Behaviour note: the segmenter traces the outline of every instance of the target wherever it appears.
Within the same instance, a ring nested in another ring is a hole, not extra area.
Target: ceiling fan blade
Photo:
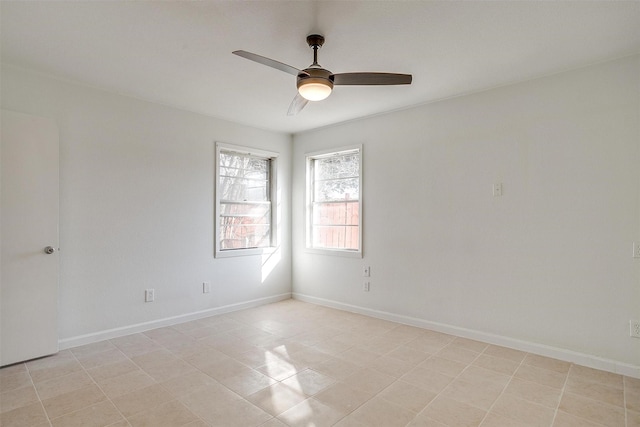
[[[394,85],[411,84],[413,75],[409,74],[384,73],[374,72],[355,72],[353,73],[341,73],[333,75],[333,79],[334,85]]]
[[[231,52],[234,54],[253,61],[288,73],[296,76],[303,71],[291,66],[269,58],[265,57],[249,52],[241,50]]]
[[[287,114],[289,116],[293,116],[297,114],[306,106],[309,101],[301,96],[298,92],[290,104]]]

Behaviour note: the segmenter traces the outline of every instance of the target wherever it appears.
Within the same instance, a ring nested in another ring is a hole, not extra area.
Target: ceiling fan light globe
[[[332,87],[327,84],[320,82],[308,82],[300,85],[298,89],[299,94],[304,98],[310,101],[318,101],[326,99],[330,95],[332,91]]]

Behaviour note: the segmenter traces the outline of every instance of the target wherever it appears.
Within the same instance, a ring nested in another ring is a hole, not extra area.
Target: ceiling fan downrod
[[[312,35],[307,36],[307,42],[309,46],[309,47],[313,49],[314,55],[313,64],[310,66],[320,66],[317,61],[317,57],[318,49],[323,45],[325,40],[323,36],[321,35],[316,34],[312,34]]]

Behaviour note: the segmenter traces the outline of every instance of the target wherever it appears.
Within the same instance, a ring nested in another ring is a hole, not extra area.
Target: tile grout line
[[[465,367],[459,374],[452,378],[452,379],[440,392],[436,393],[436,396],[419,412],[418,412],[414,418],[414,420],[421,414],[430,407],[433,402],[439,397],[441,397],[442,393],[457,379],[485,352],[489,345],[487,345],[483,351],[479,353],[472,361],[468,363]],[[434,357],[440,357],[436,355],[445,348],[449,346],[454,342],[457,337],[453,336],[452,335],[452,339],[441,348],[434,354],[432,354],[422,362],[415,367],[417,367],[428,360]],[[452,359],[444,358],[456,362],[463,363]],[[468,405],[467,403],[459,402],[464,404]],[[475,406],[469,405],[473,407],[476,408]],[[441,374],[443,373],[437,372]],[[408,424],[410,424],[413,420]]]
[[[273,419],[280,420],[277,418],[279,414],[274,416],[262,408],[247,399],[247,396],[243,396],[231,389],[226,385],[217,379],[209,375],[198,367],[177,356],[181,360],[190,365],[200,372],[209,377],[219,385],[239,397],[239,398],[261,410],[272,417],[271,419],[259,424],[261,425],[265,424]],[[212,346],[206,345],[209,347],[220,352],[231,359],[241,364],[254,371],[261,373],[261,372],[237,359],[234,355],[228,354]],[[273,385],[281,383],[285,380],[297,374],[297,372],[290,376],[281,380],[278,380],[267,375],[266,376],[276,381]],[[262,330],[261,328],[256,328],[275,337],[283,340],[284,338],[277,335],[271,332]],[[254,327],[251,323],[235,320],[233,320],[245,326]],[[209,424],[207,422],[196,414],[193,414],[200,420],[206,424]],[[162,346],[170,352],[175,355],[170,349]],[[228,330],[225,334],[233,336]],[[256,391],[256,393],[269,387],[267,386],[260,390]],[[177,330],[176,331],[186,336],[189,336]],[[256,348],[264,348],[260,346],[255,345]],[[239,337],[235,337],[241,340],[244,338]],[[195,341],[200,341],[200,339],[195,339]],[[244,351],[239,354],[245,353]]]
[[[171,396],[173,400],[177,401],[199,420],[206,424],[208,423],[198,415],[194,413],[191,409],[187,407],[163,385],[157,380],[149,375],[144,369],[144,368],[134,361],[132,357],[123,352],[121,348],[109,340],[113,346],[125,355],[125,357],[141,371],[147,375],[153,380],[155,384],[159,385],[162,389],[167,391]],[[208,376],[219,385],[224,386],[224,384],[220,383],[216,378],[211,377],[196,366],[190,363],[174,353],[174,352],[163,344],[159,343],[154,339],[144,334],[145,331],[137,333],[143,335],[152,342],[160,347],[160,348],[140,354],[140,356],[151,353],[155,351],[163,350],[167,351],[178,359],[193,367],[197,371]],[[169,328],[183,335],[198,341],[199,339],[191,337],[176,329],[171,326],[166,326]],[[144,410],[132,415],[133,417],[148,411]],[[128,424],[131,425],[129,421],[128,417],[124,417]],[[159,404],[153,407],[158,407],[163,404]],[[126,393],[121,396],[123,396],[130,393]],[[207,347],[214,348],[212,347],[207,345]],[[229,357],[226,353],[225,356]],[[114,404],[118,410],[117,406]]]
[[[317,342],[307,347],[326,354],[331,358],[335,358],[343,360],[348,362],[350,361],[339,356],[355,348],[358,348],[358,345],[351,345],[347,348],[335,354],[326,353],[320,350],[317,350],[315,346],[322,342],[328,341],[331,338],[327,338]],[[389,387],[399,379],[397,377],[396,380],[386,386],[371,397],[355,408],[350,412],[346,414],[334,422],[332,425],[336,425],[337,424],[349,416],[363,406],[373,398],[377,396],[382,391]],[[328,374],[317,371],[326,376],[336,381],[333,385],[339,383],[344,383],[344,381],[338,378],[332,376]],[[368,363],[362,366],[360,370],[371,369]],[[389,353],[389,352],[386,353],[378,354],[376,359],[381,357]],[[309,399],[322,392],[322,390],[307,398]],[[307,367],[307,369],[314,369],[311,367]],[[371,338],[366,341],[370,341],[374,338]],[[359,333],[357,332],[349,331],[352,333]],[[366,390],[359,389],[358,390],[364,391]],[[347,378],[351,376],[350,374]]]
[[[405,427],[412,423],[413,421],[428,408],[449,385],[450,383],[448,384],[440,392],[436,393],[435,392],[435,397],[420,411],[417,413],[413,420],[408,423]],[[432,358],[436,355],[435,354],[431,354],[431,355],[418,365],[417,364],[414,368],[419,366],[419,365]],[[454,376],[451,382],[452,382],[465,371],[468,366],[467,365],[455,378]],[[453,342],[453,339],[440,349],[439,348],[438,352],[440,351],[447,346],[452,342]]]
[[[625,426],[628,427],[630,423],[629,416],[627,408],[627,381],[628,381],[626,376],[623,376],[623,406],[625,418]]]
[[[208,376],[221,385],[222,385],[219,381],[200,370],[200,368],[183,359],[182,357],[177,355],[170,349],[164,346],[161,347],[165,349],[182,361],[193,367],[196,371]],[[193,412],[190,408],[185,405],[175,396],[163,385],[158,382],[157,383],[172,396],[174,400],[176,400],[181,404],[186,407],[189,411],[191,413],[200,421],[207,425],[209,425],[204,419],[197,414]],[[179,331],[172,327],[176,331],[186,336],[188,336],[181,331]],[[132,362],[142,370],[144,370],[132,360]],[[199,341],[199,339],[191,337],[195,341]],[[212,347],[207,345],[207,347],[214,348]]]
[[[564,396],[566,387],[569,380],[569,377],[573,368],[574,364],[572,362],[571,364],[568,371],[567,372],[565,380],[562,387],[558,402],[555,409],[554,414],[551,425],[553,426],[557,417],[562,400]]]
[[[346,414],[335,422],[333,425],[337,424],[343,420],[348,417],[372,399],[379,395],[383,391],[390,387],[391,385],[400,380],[400,378],[393,377],[396,379],[392,382],[386,386],[364,402],[358,406],[350,412]],[[349,361],[340,357],[340,355],[355,348],[358,348],[358,345],[352,345],[345,349],[337,353],[338,354],[334,354],[324,353],[332,358],[336,358]],[[407,344],[405,343],[399,345],[395,348],[384,353],[378,354],[378,358],[385,356],[394,351],[396,348]],[[323,374],[333,379],[336,383],[343,382],[341,379],[333,377],[328,374]],[[361,370],[368,369],[373,369],[377,372],[380,372],[372,368],[367,364],[362,366]],[[313,395],[308,397],[307,399],[313,398],[317,394],[321,392],[320,390],[319,392]],[[311,349],[315,349],[315,345],[310,345],[312,346],[307,346]],[[387,400],[381,397],[384,400],[390,403],[395,404]],[[426,360],[433,355],[430,354]],[[307,369],[314,369],[311,367],[307,367]],[[321,350],[315,350],[323,353]],[[406,343],[413,341],[412,339]],[[325,339],[320,342],[326,341]],[[375,335],[377,336],[381,334]],[[291,375],[293,376],[297,374]],[[365,390],[359,389],[363,391]],[[389,331],[384,331],[387,332]],[[394,377],[391,375],[390,376]],[[276,418],[278,417],[273,417]]]
[[[625,425],[626,423],[626,407],[621,407],[617,405],[604,401],[599,400],[594,398],[590,396],[583,395],[575,392],[568,391],[567,392],[563,386],[563,391],[561,397],[564,396],[565,392],[576,397],[590,401],[603,406],[607,407],[611,409],[621,408],[625,419]],[[601,423],[600,421],[596,421],[592,419],[584,418],[583,416],[571,413],[567,414],[571,416],[583,420],[587,421],[591,423],[599,426],[606,427],[606,424]],[[597,380],[585,380],[590,383],[600,385],[609,388],[614,388]],[[624,381],[625,376],[621,375],[623,383],[623,402],[625,402],[625,398]],[[576,365],[572,363],[571,365],[572,369]],[[568,382],[569,374],[567,374],[567,381],[564,383]],[[567,412],[561,411],[565,413]],[[559,411],[559,405],[558,408]]]
[[[96,385],[105,396],[108,401],[115,407],[118,412],[123,418],[127,424],[127,425],[131,426],[131,424],[128,417],[124,416],[124,415],[113,401],[112,398],[107,395],[102,388],[93,378],[87,371],[83,364],[77,359],[75,353],[71,352],[74,357],[82,367],[86,374],[90,377],[92,382]],[[106,340],[116,349],[126,357],[126,360],[130,362],[147,375],[152,378],[155,384],[159,385],[166,390],[166,388],[158,381],[154,378],[149,375],[142,367],[132,360],[130,356],[124,353],[121,348],[114,343],[110,340]],[[172,353],[169,349],[162,345],[161,344],[161,348],[166,350]],[[88,406],[69,413],[72,413],[84,409],[93,405]],[[111,363],[106,363],[95,367],[98,368],[109,364]],[[144,410],[132,415],[134,416],[144,412]],[[139,389],[130,392],[134,392],[143,389],[147,387],[143,387]],[[125,374],[117,375],[111,378],[116,378]],[[147,354],[158,350],[153,350],[143,354]],[[178,400],[172,394],[173,400]],[[204,422],[201,418],[196,415],[198,419]],[[121,395],[123,396],[130,393],[125,393]],[[154,406],[157,407],[163,404],[161,404]],[[150,340],[155,342],[153,339],[149,338]],[[118,363],[117,361],[112,363]],[[98,353],[103,353],[101,352],[95,352]],[[182,360],[181,358],[178,359]]]
[[[392,353],[400,347],[405,346],[406,348],[408,344],[420,338],[421,334],[408,341],[398,345],[393,349],[386,352],[379,356],[380,357],[386,356],[398,360],[402,359],[397,359],[392,356],[387,356]],[[428,353],[424,352],[424,353],[430,355],[417,364],[413,366],[412,370],[413,369],[417,368],[423,363],[435,356],[436,355],[432,353]],[[397,382],[401,380],[402,376],[406,375],[406,372],[400,377],[396,378],[396,380],[378,392],[374,397],[375,397],[383,391],[390,387]],[[411,423],[422,411],[424,411],[435,398],[434,398],[420,411],[416,413],[411,421],[407,425]],[[438,351],[450,344],[455,339],[451,339],[448,343],[439,350]],[[395,404],[382,397],[380,398],[390,403]],[[351,414],[347,414],[343,419],[350,415]],[[414,349],[414,350],[421,351],[421,350]],[[393,330],[394,328],[390,329]]]
[[[131,425],[128,420],[107,394],[106,394],[102,388],[87,371],[85,367],[76,356],[74,352],[70,348],[70,352],[74,358],[81,366],[84,373],[91,379],[92,383],[96,385],[106,398],[111,404],[127,423],[131,427]],[[75,411],[69,412],[72,413],[77,412],[93,405],[88,405],[87,407],[81,408]],[[108,341],[115,346],[110,340]],[[121,350],[118,348],[119,352]],[[67,414],[61,415],[63,416]]]
[[[241,398],[252,404],[253,404],[243,397],[234,391],[228,388],[225,384],[221,383],[218,379],[212,377],[198,367],[185,360],[180,356],[176,355],[172,350],[168,348],[164,345],[156,342],[152,337],[146,337],[155,343],[161,346],[161,348],[166,350],[180,360],[186,363],[191,366],[197,371],[209,377],[219,385],[225,388],[231,392],[237,395]],[[164,385],[160,384],[160,382],[155,380],[155,378],[151,377],[159,385],[171,395],[174,398],[172,399],[178,401],[182,405],[200,421],[209,426],[209,423],[201,417],[193,412],[190,408],[185,405],[167,389]],[[183,333],[183,332],[176,329],[171,326],[167,326],[177,332],[196,341],[201,343],[199,338],[195,338]],[[208,347],[216,350],[228,357],[234,360],[237,360],[235,358],[219,350],[214,347],[207,344],[203,344]],[[139,369],[146,373],[146,371],[134,361],[130,359]],[[228,331],[222,333],[229,336]],[[243,362],[237,361],[241,364]],[[220,315],[224,317],[224,314]],[[145,411],[139,412],[141,413]]]
[[[482,425],[488,416],[498,400],[505,394],[507,389],[515,377],[516,373],[524,363],[529,353],[525,353],[525,354],[517,367],[510,376],[509,380],[500,393],[489,407],[479,425],[479,426],[483,426]],[[484,354],[489,347],[490,349],[490,345],[485,348],[482,354]],[[491,355],[486,355],[489,356]]]
[[[316,345],[321,342],[327,341],[330,338],[324,338],[319,341],[313,343],[315,344],[300,344],[310,349],[326,354],[331,358],[337,358],[341,359],[338,355],[345,353],[345,352],[357,347],[357,345],[351,345],[346,349],[336,354],[329,354],[315,348]],[[308,332],[302,332],[286,337],[280,336],[272,332],[263,330],[262,328],[255,326],[251,323],[246,323],[248,326],[255,327],[265,332],[273,335],[276,337],[285,341],[294,339],[297,336],[303,335]],[[288,379],[293,377],[306,370],[314,370],[314,368],[310,366],[306,366],[302,371],[297,371],[293,374],[288,377],[281,380],[273,379],[277,381],[277,383],[282,383]],[[367,400],[353,410],[337,420],[331,425],[334,425],[340,422],[354,412],[363,405],[371,399]],[[319,371],[315,371],[323,375],[325,375],[335,381],[334,384],[341,382],[343,382],[339,379],[327,374],[323,374]],[[271,418],[281,422],[287,424],[278,417],[285,412],[291,408],[290,408]],[[305,397],[304,401],[314,398],[318,394],[322,392],[322,390],[314,394],[309,396]],[[363,366],[362,370],[368,368],[368,366]],[[254,404],[244,397],[243,398],[252,404]],[[292,363],[295,363],[295,358],[293,358]],[[266,421],[265,423],[259,425],[263,425],[270,421]],[[258,345],[257,348],[264,348]],[[237,361],[241,363],[241,361]],[[250,365],[249,368],[254,369],[250,367]],[[298,405],[294,405],[293,407]]]
[[[25,366],[25,368],[29,376],[29,379],[33,387],[36,394],[36,396],[44,413],[47,418],[47,421],[51,427],[52,427],[52,422],[40,396],[40,395],[36,387],[31,374],[31,370],[30,370],[28,365],[26,362],[22,362]]]

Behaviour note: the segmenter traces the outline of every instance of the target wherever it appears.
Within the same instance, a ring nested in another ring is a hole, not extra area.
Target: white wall
[[[61,132],[61,214],[60,339],[72,340],[78,336],[289,293],[292,286],[298,296],[319,302],[491,338],[518,345],[522,343],[582,353],[640,369],[640,340],[629,338],[628,319],[640,319],[640,259],[631,259],[631,242],[640,238],[640,60],[638,56],[399,112],[296,135],[291,158],[291,136],[268,132],[112,94],[6,66],[2,70],[2,108],[55,118]],[[279,181],[282,198],[282,257],[268,276],[260,257],[213,259],[213,187],[214,141],[253,146],[281,152]],[[305,253],[303,214],[304,152],[360,143],[364,146],[364,256],[362,260]],[[372,266],[371,293],[362,292],[361,266]],[[143,303],[143,289],[156,288],[156,303]],[[491,186],[498,181],[504,184],[504,196],[492,198]],[[212,294],[201,294],[201,281],[212,281]]]
[[[54,118],[60,130],[60,256],[61,262],[59,308],[61,341],[80,336],[258,299],[291,294],[290,221],[291,139],[289,135],[263,131],[57,80],[11,67],[2,70],[2,108]],[[278,181],[281,198],[281,258],[269,274],[260,257],[213,258],[213,238],[214,144],[215,140],[280,152]],[[156,302],[144,303],[145,288],[156,288]],[[212,293],[202,294],[202,281],[212,282]]]
[[[629,337],[629,319],[640,319],[640,259],[632,259],[632,242],[640,240],[640,58],[636,56],[539,79],[310,132],[294,135],[293,212],[293,282],[296,297],[373,314],[436,326],[448,330],[554,354],[590,359],[592,366],[602,357],[640,376],[640,340]],[[311,254],[304,251],[304,156],[306,152],[363,143],[364,205],[364,259],[355,259]],[[371,265],[371,292],[362,292],[361,266]],[[503,197],[492,197],[493,183],[503,183]]]

